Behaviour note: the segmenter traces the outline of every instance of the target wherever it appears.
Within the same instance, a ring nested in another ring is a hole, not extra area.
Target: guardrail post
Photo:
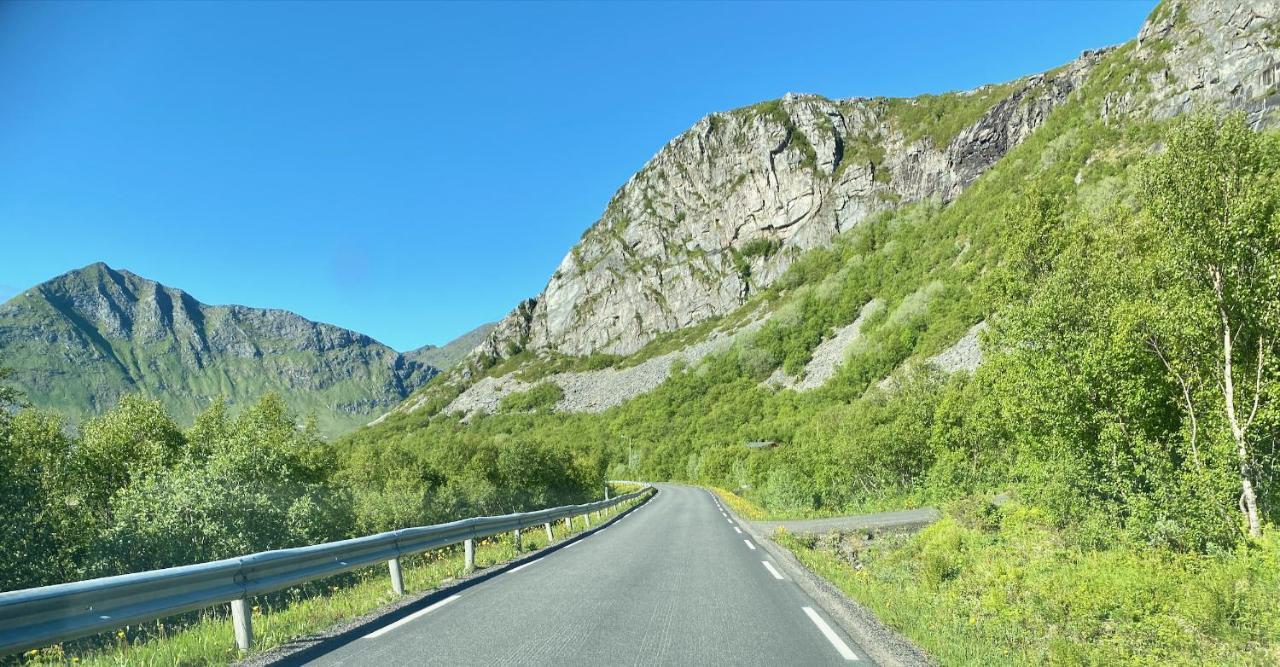
[[[252,620],[247,599],[231,600],[231,607],[235,637],[238,649],[243,652],[248,651],[252,643]]]
[[[516,552],[518,553],[521,551],[522,541],[521,529],[517,528],[514,532],[514,547]]]
[[[474,539],[467,539],[464,543],[464,573],[471,573],[475,568],[475,561],[474,559],[475,553]]]
[[[554,538],[553,534],[552,525],[549,521],[545,525],[548,543],[548,545],[554,542]]]
[[[572,517],[565,517],[565,524],[567,533],[572,532]]]
[[[404,595],[404,586],[400,561],[398,557],[389,560],[388,563],[392,587],[394,592],[398,595]]]
[[[590,512],[588,512],[583,514],[584,524],[584,528],[590,528],[591,524],[590,516]]]

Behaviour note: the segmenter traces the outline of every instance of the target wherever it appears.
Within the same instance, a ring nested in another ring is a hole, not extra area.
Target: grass
[[[888,114],[903,132],[908,143],[927,137],[936,149],[944,150],[959,132],[973,124],[994,105],[1009,96],[1014,87],[1011,83],[985,86],[974,91],[945,93],[937,95],[926,94],[913,98],[890,98],[883,101]]]
[[[738,515],[749,520],[766,520],[771,518],[768,512],[756,504],[730,491],[716,487],[711,487],[715,494]]]
[[[1203,556],[1170,554],[1131,544],[1098,549],[1081,548],[1069,535],[1048,527],[1036,510],[1010,503],[994,514],[994,523],[969,525],[963,517],[949,516],[913,536],[890,536],[869,544],[851,536],[800,537],[780,532],[775,539],[794,553],[799,560],[946,665],[1065,665],[1088,664],[1172,665],[1268,665],[1280,663],[1280,614],[1274,604],[1274,592],[1280,589],[1280,545],[1274,534],[1234,552]]]
[[[24,664],[127,665],[226,665],[244,657],[235,649],[233,628],[225,604],[186,619],[152,622],[24,654]],[[254,646],[249,655],[260,654],[302,637],[319,633],[336,624],[367,614],[402,598],[393,593],[387,568],[383,564],[305,586],[253,599]],[[444,586],[464,574],[462,544],[401,559],[406,594],[421,593]],[[511,533],[477,541],[475,557],[477,570],[493,567],[548,545],[544,529],[527,529],[522,536],[522,549],[517,550]],[[576,518],[570,530],[561,521],[552,525],[556,542],[586,530],[581,520]],[[634,500],[606,510],[610,517],[640,502]]]
[[[837,517],[847,515],[853,512],[830,509],[796,510],[777,510],[764,507],[754,501],[730,491],[714,486],[709,488],[739,516],[752,521],[778,521]],[[907,505],[893,500],[889,500],[865,511],[886,511],[890,509],[900,509]]]

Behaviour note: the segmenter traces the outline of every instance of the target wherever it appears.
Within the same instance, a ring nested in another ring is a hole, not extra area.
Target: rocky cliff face
[[[314,413],[322,430],[332,435],[362,423],[403,399],[437,372],[435,368],[406,357],[364,335],[334,326],[313,322],[287,311],[203,304],[184,292],[99,263],[68,273],[33,288],[0,305],[0,363],[16,370],[14,379],[33,404],[83,417],[111,407],[123,392],[140,392],[160,398],[177,418],[188,420],[219,396],[234,404],[252,401],[269,391],[278,393],[301,414]]]
[[[789,95],[781,100],[708,116],[667,145],[613,197],[604,215],[563,260],[541,296],[512,313],[484,351],[502,357],[510,349],[552,350],[569,355],[632,353],[655,336],[728,312],[739,306],[753,290],[770,284],[802,251],[828,243],[833,236],[880,210],[932,197],[949,201],[1029,134],[1077,87],[1102,54],[1090,53],[1057,72],[950,96],[913,100],[861,99],[835,101],[811,95]],[[949,115],[967,117],[952,135],[946,133]],[[924,127],[906,125],[917,116]]]
[[[1258,124],[1271,124],[1271,111],[1280,106],[1280,98],[1276,95],[1280,77],[1280,3],[1275,0],[1166,0],[1152,14],[1137,36],[1134,57],[1150,65],[1144,85],[1116,94],[1108,103],[1109,110],[1149,113],[1160,119],[1192,111],[1201,106],[1244,110]]]
[[[802,251],[826,244],[835,235],[883,209],[929,198],[949,201],[1029,135],[1081,85],[1110,50],[1086,51],[1079,59],[1051,72],[963,93],[905,99],[831,99],[799,94],[729,112],[711,114],[669,143],[617,192],[601,217],[562,261],[542,294],[515,309],[474,353],[475,357],[501,358],[523,349],[580,356],[598,352],[628,355],[659,335],[732,311],[753,291],[774,281]],[[1248,109],[1261,119],[1276,103],[1276,0],[1257,1],[1168,2],[1156,10],[1124,57],[1141,60],[1140,80],[1127,81],[1103,103],[1102,113],[1172,115],[1206,103]]]

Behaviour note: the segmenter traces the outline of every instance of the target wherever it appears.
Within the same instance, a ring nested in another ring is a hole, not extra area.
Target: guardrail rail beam
[[[395,594],[405,593],[401,557],[463,543],[466,571],[475,569],[475,540],[514,531],[518,551],[523,529],[543,524],[550,544],[554,542],[553,522],[564,520],[567,531],[572,531],[574,517],[581,516],[590,527],[589,515],[656,492],[651,486],[641,490],[602,501],[499,516],[470,518],[438,525],[410,528],[316,545],[262,552],[223,560],[0,593],[0,657],[230,602],[236,645],[242,652],[250,650],[253,640],[251,598],[260,595],[386,562]]]

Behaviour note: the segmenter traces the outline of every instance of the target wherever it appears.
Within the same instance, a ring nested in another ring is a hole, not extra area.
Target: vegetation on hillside
[[[8,481],[0,489],[0,536],[6,547],[0,554],[0,591],[219,559],[269,549],[304,545],[469,516],[535,509],[600,497],[603,481],[603,457],[518,438],[487,438],[461,433],[434,432],[440,443],[430,448],[406,448],[390,438],[384,445],[335,448],[322,440],[311,423],[300,427],[277,396],[268,396],[233,418],[222,403],[201,414],[190,428],[181,430],[156,401],[130,395],[103,416],[84,421],[72,437],[61,418],[51,412],[17,407],[17,394],[6,387],[0,397],[0,477]]]
[[[939,504],[949,517],[921,534],[879,546],[792,541],[803,559],[948,663],[1274,662],[1280,659],[1280,613],[1270,601],[1280,577],[1280,548],[1273,530],[1280,516],[1280,344],[1280,139],[1252,131],[1241,117],[1197,116],[1169,124],[1100,117],[1101,99],[1146,80],[1138,62],[1122,46],[1105,57],[1085,84],[1035,132],[951,203],[923,202],[881,214],[795,261],[788,273],[729,316],[660,337],[632,357],[541,358],[524,351],[487,372],[519,371],[528,382],[551,371],[637,363],[760,313],[772,316],[757,332],[673,375],[657,389],[600,414],[554,414],[561,389],[547,382],[507,397],[497,413],[468,421],[438,413],[458,388],[434,383],[425,390],[431,404],[326,444],[272,396],[234,416],[218,404],[183,430],[154,402],[132,396],[71,434],[57,415],[19,406],[16,393],[0,389],[0,542],[0,588],[13,588],[196,561],[474,515],[541,507],[596,498],[605,478],[691,481],[730,490],[739,505],[774,514],[807,514]],[[812,392],[776,391],[762,382],[778,369],[799,374],[820,344],[871,304],[859,339],[830,382]],[[936,142],[950,141],[952,120],[1001,100],[998,87],[972,97],[923,100],[901,121]],[[973,373],[944,374],[923,362],[983,320],[985,363]],[[998,492],[1014,499],[998,508],[983,500]],[[776,449],[748,449],[752,440],[777,440]]]
[[[74,421],[99,415],[133,392],[159,400],[167,413],[185,426],[220,397],[236,408],[245,406],[273,391],[295,412],[314,416],[319,432],[330,437],[366,424],[429,380],[437,371],[360,334],[307,319],[285,311],[202,304],[185,292],[97,263],[53,278],[0,305],[0,357],[15,371],[10,380],[34,406],[53,410]]]
[[[908,144],[927,137],[936,149],[945,150],[952,140],[964,129],[969,127],[993,106],[1008,97],[1013,88],[1013,84],[983,86],[972,91],[954,92],[939,94],[926,94],[911,98],[884,98],[880,100],[886,113],[903,133]]]
[[[1277,613],[1256,603],[1276,576],[1276,543],[1264,534],[1278,517],[1275,341],[1277,231],[1274,226],[1280,157],[1275,137],[1252,132],[1241,118],[1195,117],[1172,126],[1104,123],[1079,102],[1065,106],[1038,132],[948,207],[925,202],[865,222],[831,246],[802,256],[787,275],[743,307],[775,315],[757,335],[670,378],[656,390],[599,415],[499,415],[477,418],[468,431],[600,447],[615,477],[687,480],[733,489],[773,513],[805,514],[955,503],[1003,491],[1017,500],[992,516],[979,548],[942,569],[957,589],[932,601],[937,615],[968,619],[967,605],[986,604],[984,614],[1046,614],[1075,604],[1058,585],[1067,576],[1094,582],[1099,607],[1093,616],[1057,615],[1058,635],[1036,639],[1032,624],[1007,623],[1002,641],[1029,663],[1043,659],[1161,661],[1170,656],[1159,637],[1210,661],[1255,660],[1274,653]],[[864,335],[830,383],[814,392],[773,391],[760,383],[776,368],[801,369],[819,342],[852,319],[871,298],[886,307],[864,321]],[[946,376],[919,363],[986,319],[986,362],[975,373]],[[352,442],[374,442],[389,428],[423,447],[450,418],[411,413],[350,436]],[[876,563],[894,563],[894,577],[925,577],[935,556],[913,542]],[[1106,645],[1071,655],[1060,637],[1087,636],[1090,625],[1110,628]],[[1184,605],[1167,599],[1203,579],[1219,588]],[[1087,101],[1124,77],[1103,65],[1095,87],[1080,92]],[[1015,555],[1031,538],[1055,546],[1040,560]],[[1105,575],[1106,567],[1130,573],[1141,564],[1150,570],[1126,584]],[[955,627],[974,646],[991,641],[964,621]],[[776,450],[748,450],[745,441],[778,439]],[[909,632],[928,627],[889,617]],[[946,538],[963,555],[970,542]],[[1166,147],[1151,157],[1146,149],[1159,141]]]

